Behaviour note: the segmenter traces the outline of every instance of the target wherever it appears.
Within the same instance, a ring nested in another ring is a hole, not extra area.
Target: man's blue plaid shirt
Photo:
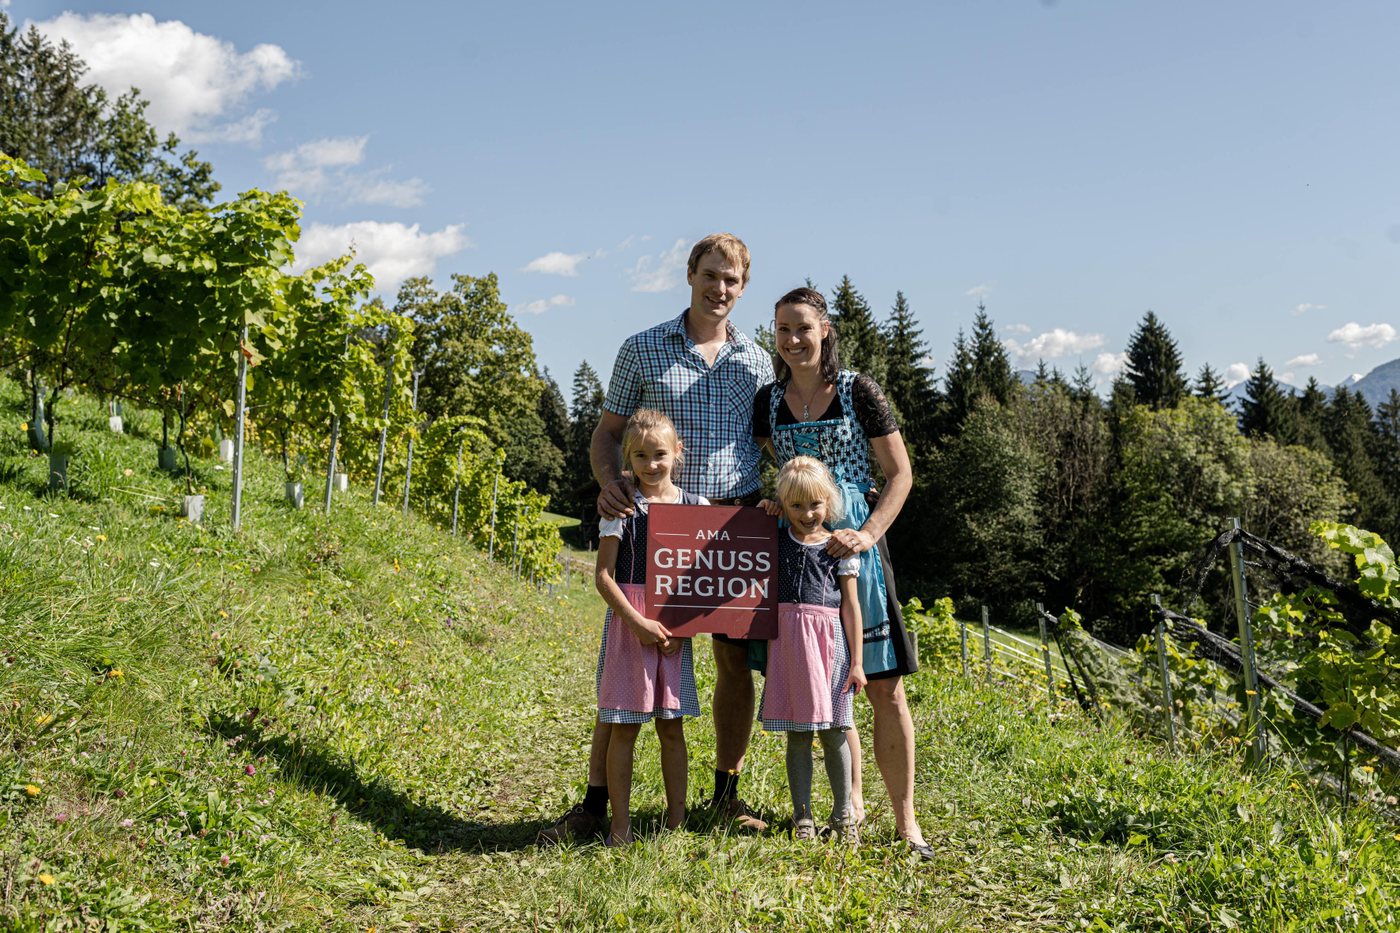
[[[674,422],[685,449],[684,464],[673,481],[684,490],[715,500],[742,497],[760,488],[760,450],[752,436],[753,403],[758,388],[775,380],[770,355],[730,322],[726,322],[728,338],[710,367],[685,331],[685,311],[680,316],[628,338],[619,350],[603,407],[626,418],[642,407],[663,411]]]

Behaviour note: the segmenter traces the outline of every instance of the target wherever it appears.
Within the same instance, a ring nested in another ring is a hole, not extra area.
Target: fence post
[[[993,660],[990,633],[989,612],[984,603],[981,607],[981,612],[984,646],[985,676],[987,680],[991,679],[993,664]]]
[[[337,450],[340,420],[338,415],[332,415],[329,459],[324,501],[324,511],[328,514],[331,508],[337,457]]]
[[[960,645],[962,668],[965,679],[970,679],[970,672],[968,642],[967,624],[959,619]]]
[[[1041,648],[1047,679],[1050,701],[1053,707],[1057,700],[1057,696],[1054,676],[1048,643],[1045,611],[1042,603],[1036,603],[1039,626]]]
[[[1165,641],[1165,621],[1159,617],[1155,626],[1155,639],[1159,670],[1162,679],[1163,691],[1169,742],[1169,747],[1174,754],[1176,750],[1176,736],[1174,716],[1174,700],[1170,680]],[[1161,608],[1160,596],[1152,593],[1152,604],[1157,610]]]
[[[245,429],[247,372],[248,356],[245,348],[248,337],[248,328],[246,324],[242,327],[240,337],[238,370],[235,401],[235,426],[233,470],[232,484],[231,523],[233,532],[241,531],[241,498],[243,474],[243,454]]]
[[[459,446],[452,512],[452,533],[454,537],[458,537],[458,521],[460,490],[460,482],[462,467],[462,461],[464,441],[459,441]]]
[[[493,479],[493,483],[488,551],[488,559],[494,559],[494,546],[496,535],[497,505],[497,495],[500,476],[500,464],[498,457],[496,474]]]
[[[520,562],[520,554],[518,544],[519,518],[518,513],[514,519],[513,528],[513,549],[512,554],[513,578],[519,580]]]
[[[1246,693],[1247,727],[1248,744],[1246,758],[1248,764],[1257,765],[1262,759],[1262,735],[1260,731],[1260,709],[1256,668],[1256,661],[1248,603],[1243,547],[1242,542],[1237,534],[1230,546],[1233,586]],[[1241,530],[1240,520],[1235,518],[1232,525],[1237,533]]]
[[[409,515],[409,502],[411,479],[411,472],[414,448],[414,436],[410,431],[408,447],[404,493],[402,510],[405,517]],[[412,411],[416,414],[416,406],[419,384],[420,372],[414,371],[413,376],[412,399]]]
[[[391,407],[394,361],[395,357],[391,355],[386,368],[386,373],[383,410],[383,423],[381,427],[378,449],[375,486],[373,495],[372,504],[377,506],[381,499],[383,475],[386,454],[387,436]]]

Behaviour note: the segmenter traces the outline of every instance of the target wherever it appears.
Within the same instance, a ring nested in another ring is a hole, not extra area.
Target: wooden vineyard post
[[[989,612],[984,603],[981,608],[984,649],[985,675],[987,680],[991,680],[993,665],[993,659],[990,632]]]
[[[1174,702],[1170,680],[1165,639],[1165,621],[1159,617],[1155,626],[1155,639],[1160,675],[1162,679],[1163,695],[1170,750],[1175,754],[1176,748],[1176,739],[1174,709]],[[1158,594],[1152,594],[1153,607],[1160,609],[1160,598]]]
[[[462,464],[464,441],[459,441],[459,449],[457,457],[452,514],[452,533],[453,537],[458,537],[458,521]]]
[[[372,505],[379,505],[382,491],[383,474],[385,462],[388,430],[391,407],[394,357],[391,355],[386,371],[383,411],[383,422],[380,433],[377,459],[375,484],[372,501]]]
[[[324,511],[328,514],[331,508],[337,457],[337,450],[340,422],[339,415],[332,415],[329,458],[324,500]]]
[[[497,504],[497,497],[500,475],[500,465],[498,457],[497,469],[493,481],[488,551],[488,559],[494,559],[494,547],[496,536]]]
[[[411,475],[414,447],[414,436],[410,432],[408,447],[404,492],[402,510],[405,517],[409,514]],[[420,373],[416,371],[413,374],[412,401],[412,410],[416,416],[416,406],[418,393]]]
[[[960,647],[962,668],[965,679],[970,679],[970,673],[967,626],[965,622],[960,620],[958,624],[960,636]]]
[[[1262,759],[1262,735],[1260,729],[1260,708],[1255,653],[1249,612],[1243,548],[1242,542],[1237,534],[1230,547],[1233,586],[1245,685],[1248,741],[1246,758],[1248,765],[1257,765]],[[1241,530],[1240,520],[1236,517],[1232,522],[1237,533]]]
[[[1047,680],[1050,701],[1052,706],[1056,703],[1057,697],[1052,665],[1048,643],[1046,621],[1046,616],[1043,604],[1037,602],[1036,606],[1039,623],[1040,644]]]
[[[519,526],[519,516],[516,515],[513,525],[513,549],[512,556],[513,578],[519,580],[520,564],[519,537],[518,538]]]
[[[237,533],[241,527],[241,501],[245,431],[246,397],[248,355],[245,349],[248,337],[248,329],[246,323],[241,330],[239,349],[238,372],[236,385],[235,410],[234,453],[232,467],[232,496],[231,519],[232,530]]]

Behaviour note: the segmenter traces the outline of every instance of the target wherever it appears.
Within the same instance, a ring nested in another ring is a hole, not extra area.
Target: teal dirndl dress
[[[770,437],[780,466],[799,454],[820,459],[832,473],[843,498],[843,518],[833,528],[861,528],[871,511],[866,495],[876,487],[870,464],[869,440],[856,416],[853,389],[858,373],[842,369],[835,384],[842,414],[836,418],[779,425],[778,421],[787,383],[773,383],[768,402]],[[885,539],[881,536],[876,547],[859,554],[858,592],[862,610],[864,671],[869,680],[912,674],[918,670],[918,662],[902,617]],[[760,671],[765,642],[752,642],[751,661]]]

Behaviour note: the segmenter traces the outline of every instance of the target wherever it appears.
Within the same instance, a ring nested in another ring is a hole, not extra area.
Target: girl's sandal
[[[920,844],[916,844],[909,840],[905,839],[904,841],[908,848],[922,860],[934,860],[936,856],[935,850],[927,842]]]

